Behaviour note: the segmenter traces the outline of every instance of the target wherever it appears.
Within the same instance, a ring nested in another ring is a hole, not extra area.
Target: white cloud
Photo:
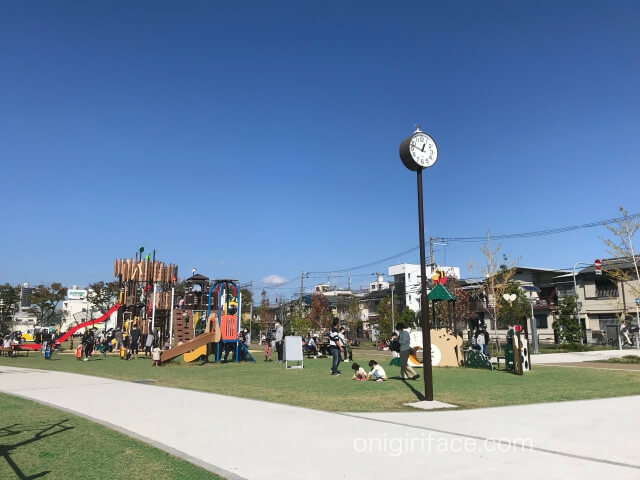
[[[276,287],[280,285],[282,285],[288,282],[288,280],[278,275],[273,274],[275,275],[270,275],[262,279],[262,283],[266,286],[271,287]]]

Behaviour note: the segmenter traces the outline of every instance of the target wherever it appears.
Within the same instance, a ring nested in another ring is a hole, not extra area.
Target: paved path
[[[605,361],[609,359],[629,355],[640,355],[640,351],[633,349],[625,349],[621,350],[603,350],[583,352],[555,353],[541,354],[531,355],[531,363],[533,368],[537,365],[552,364],[569,363],[593,361]]]
[[[440,479],[516,477],[520,479],[599,479],[606,476],[620,480],[640,478],[639,436],[640,432],[640,396],[609,399],[457,411],[353,414],[325,412],[258,401],[67,373],[0,366],[0,391],[31,399],[81,415],[138,438],[230,479],[368,479],[402,479],[429,478]],[[132,410],[133,402],[146,408]],[[623,419],[620,412],[629,412]]]

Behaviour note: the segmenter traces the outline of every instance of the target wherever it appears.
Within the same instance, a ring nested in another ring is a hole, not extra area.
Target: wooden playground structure
[[[119,302],[122,307],[118,312],[118,326],[130,328],[133,323],[137,323],[143,335],[151,332],[163,339],[170,337],[170,320],[174,297],[174,288],[177,282],[178,268],[175,264],[165,264],[155,259],[155,250],[152,256],[142,257],[143,247],[134,259],[114,259],[114,275],[118,280],[120,288]]]

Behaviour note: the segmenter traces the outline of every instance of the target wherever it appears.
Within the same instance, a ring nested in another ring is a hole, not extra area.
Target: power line
[[[490,235],[491,239],[496,240],[526,238],[558,234],[576,230],[608,225],[609,224],[640,217],[640,213],[631,214],[626,217],[620,217],[583,224],[529,232],[508,234]],[[418,250],[420,246],[417,246],[402,252],[382,259],[358,266],[328,271],[316,271],[307,273],[317,275],[324,275],[336,273],[344,273],[369,267],[398,258]],[[462,237],[451,237],[439,236],[436,238],[448,242],[485,242],[488,236],[484,236]]]
[[[624,220],[624,217],[618,217],[612,219],[577,225],[522,233],[495,235],[491,235],[490,238],[495,240],[523,238],[542,236],[568,232],[585,228],[590,228],[598,226],[605,226],[608,224]],[[485,242],[488,236],[465,237],[437,237],[440,239],[449,242]],[[640,213],[636,213],[628,216],[627,219],[634,219],[640,217]]]
[[[354,270],[358,270],[376,265],[380,263],[386,262],[397,258],[412,252],[420,247],[415,247],[405,251],[386,258],[365,264],[354,267],[347,268],[328,271],[320,271],[308,272],[315,275],[321,274],[325,275],[335,273],[345,273]]]

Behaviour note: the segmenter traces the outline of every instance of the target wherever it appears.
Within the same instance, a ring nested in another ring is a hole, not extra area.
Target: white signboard
[[[85,300],[87,296],[87,290],[75,290],[69,289],[67,293],[68,299],[71,300]]]
[[[303,361],[302,338],[301,336],[286,336],[284,339],[284,352],[285,368],[303,368]],[[295,362],[300,362],[300,364],[295,366],[289,366],[287,362]]]

